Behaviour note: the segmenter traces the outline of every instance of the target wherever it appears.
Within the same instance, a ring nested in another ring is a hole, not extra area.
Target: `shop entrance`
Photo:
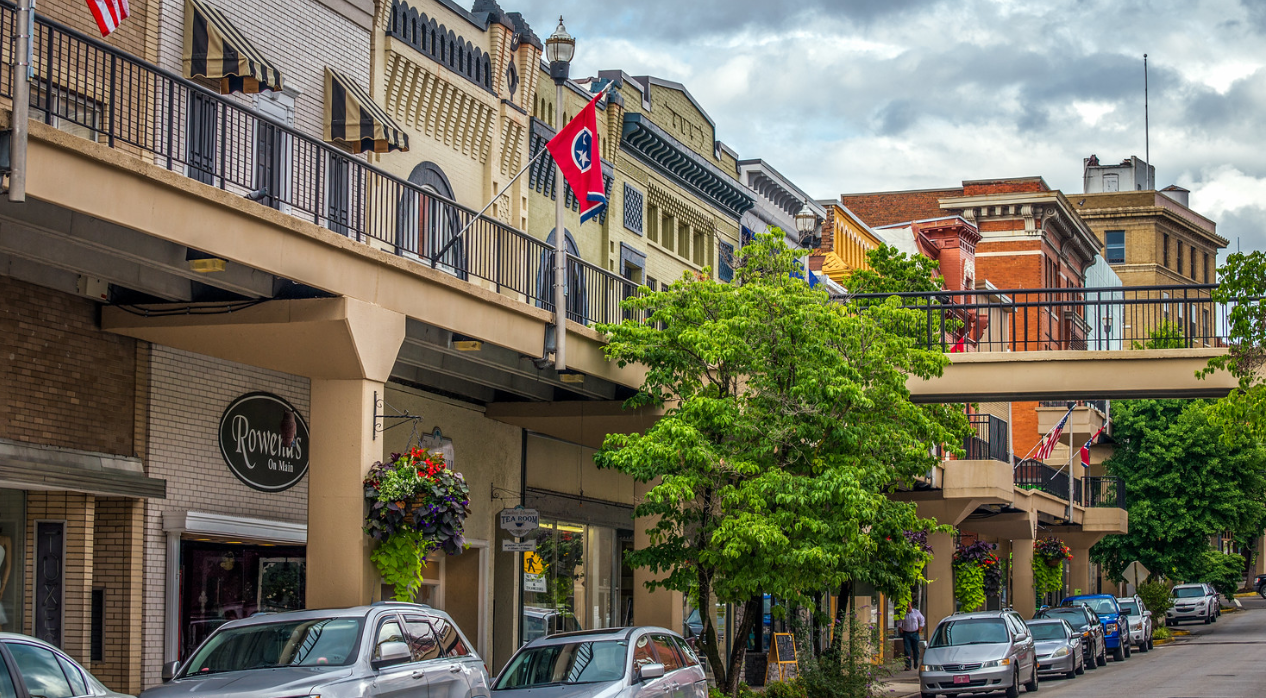
[[[182,540],[180,560],[180,622],[179,659],[184,660],[214,630],[225,623],[257,613],[304,609],[306,574],[306,548],[297,546],[253,545],[228,542]]]

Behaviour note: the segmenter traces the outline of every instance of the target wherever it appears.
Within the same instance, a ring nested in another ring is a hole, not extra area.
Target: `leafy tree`
[[[1234,432],[1246,432],[1260,441],[1266,441],[1266,363],[1266,308],[1260,300],[1266,295],[1266,253],[1256,251],[1249,254],[1236,253],[1229,256],[1224,266],[1219,271],[1219,286],[1212,293],[1213,301],[1230,305],[1228,324],[1229,354],[1211,359],[1204,375],[1219,370],[1227,370],[1239,380],[1238,389],[1219,401],[1215,414],[1231,439]]]
[[[1192,581],[1198,581],[1210,584],[1228,598],[1234,598],[1234,594],[1238,591],[1244,579],[1243,573],[1245,561],[1243,557],[1237,554],[1228,554],[1212,549],[1207,549],[1200,557],[1194,569],[1193,575],[1185,579]]]
[[[870,269],[854,270],[844,278],[843,284],[852,294],[883,293],[935,292],[943,289],[939,275],[939,262],[920,255],[908,256],[888,244],[867,252],[867,259]]]
[[[595,459],[600,467],[614,468],[652,486],[635,508],[635,515],[650,522],[649,545],[630,554],[629,561],[659,576],[647,586],[685,592],[706,608],[709,599],[744,605],[730,656],[722,663],[711,613],[703,613],[703,648],[727,693],[736,695],[745,639],[761,613],[762,592],[808,606],[809,594],[867,576],[885,584],[908,583],[918,577],[904,565],[925,553],[901,533],[906,530],[930,530],[934,522],[917,518],[912,504],[889,502],[884,492],[934,466],[933,443],[958,443],[966,432],[965,418],[953,408],[911,404],[905,382],[908,375],[929,378],[940,374],[947,361],[942,353],[916,347],[920,314],[902,309],[895,298],[863,309],[829,302],[826,294],[791,276],[799,261],[776,231],[743,248],[732,285],[689,273],[662,292],[646,290],[624,302],[626,309],[648,311],[649,319],[599,327],[609,338],[606,354],[621,365],[636,363],[647,368],[643,385],[626,407],[664,407],[664,416],[643,434],[610,434]],[[881,553],[892,565],[872,565]]]
[[[1144,343],[1132,342],[1132,350],[1152,349],[1186,348],[1188,344],[1181,326],[1168,320],[1163,320],[1161,324],[1149,332],[1149,339]]]
[[[1238,431],[1227,439],[1215,417],[1216,406],[1207,401],[1161,400],[1121,401],[1113,404],[1114,439],[1119,443],[1112,457],[1105,464],[1110,473],[1125,479],[1130,527],[1129,534],[1108,536],[1092,548],[1091,558],[1103,565],[1111,578],[1120,579],[1125,566],[1136,559],[1153,572],[1175,579],[1199,579],[1204,572],[1204,553],[1209,550],[1210,537],[1230,530],[1242,542],[1260,535],[1266,522],[1266,479],[1263,475],[1266,452],[1257,441]]]

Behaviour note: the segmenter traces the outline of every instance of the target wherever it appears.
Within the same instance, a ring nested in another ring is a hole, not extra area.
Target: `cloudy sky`
[[[649,74],[684,83],[717,121],[719,137],[745,158],[761,157],[818,199],[849,192],[953,186],[965,179],[1038,175],[1067,193],[1081,192],[1082,158],[1094,153],[1105,163],[1144,154],[1143,53],[1149,54],[1152,159],[1158,188],[1175,183],[1192,190],[1192,208],[1214,219],[1234,252],[1237,238],[1245,251],[1266,246],[1266,0],[1062,0],[1053,3],[1004,0],[756,0],[500,0],[506,11],[522,11],[542,39],[551,33],[561,11],[578,43],[573,77],[619,68],[632,75]]]

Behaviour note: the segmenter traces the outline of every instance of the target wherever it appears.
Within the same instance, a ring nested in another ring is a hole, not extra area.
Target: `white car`
[[[1139,596],[1117,598],[1122,612],[1128,616],[1128,623],[1130,640],[1140,652],[1146,652],[1153,648],[1153,629],[1152,612],[1148,610]]]
[[[1184,621],[1198,621],[1208,624],[1215,620],[1220,608],[1215,596],[1210,596],[1210,588],[1204,584],[1194,583],[1178,585],[1172,588],[1170,593],[1172,605],[1166,612],[1166,623],[1170,626],[1175,626]]]

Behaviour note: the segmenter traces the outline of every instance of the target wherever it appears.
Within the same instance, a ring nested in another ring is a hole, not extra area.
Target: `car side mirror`
[[[379,657],[371,662],[371,666],[376,670],[410,661],[412,657],[409,647],[405,642],[384,642],[379,647]]]
[[[1148,611],[1144,611],[1143,615],[1146,617],[1150,617],[1153,615],[1151,611],[1147,610]]]
[[[921,651],[926,650],[928,647],[928,642],[925,640],[920,640],[919,642],[919,646]]]
[[[639,681],[647,681],[663,677],[665,673],[665,668],[663,664],[657,663],[649,663],[641,666],[639,670]]]
[[[173,680],[180,666],[180,661],[170,661],[172,662],[167,662],[162,665],[161,676],[163,682],[168,682]]]

